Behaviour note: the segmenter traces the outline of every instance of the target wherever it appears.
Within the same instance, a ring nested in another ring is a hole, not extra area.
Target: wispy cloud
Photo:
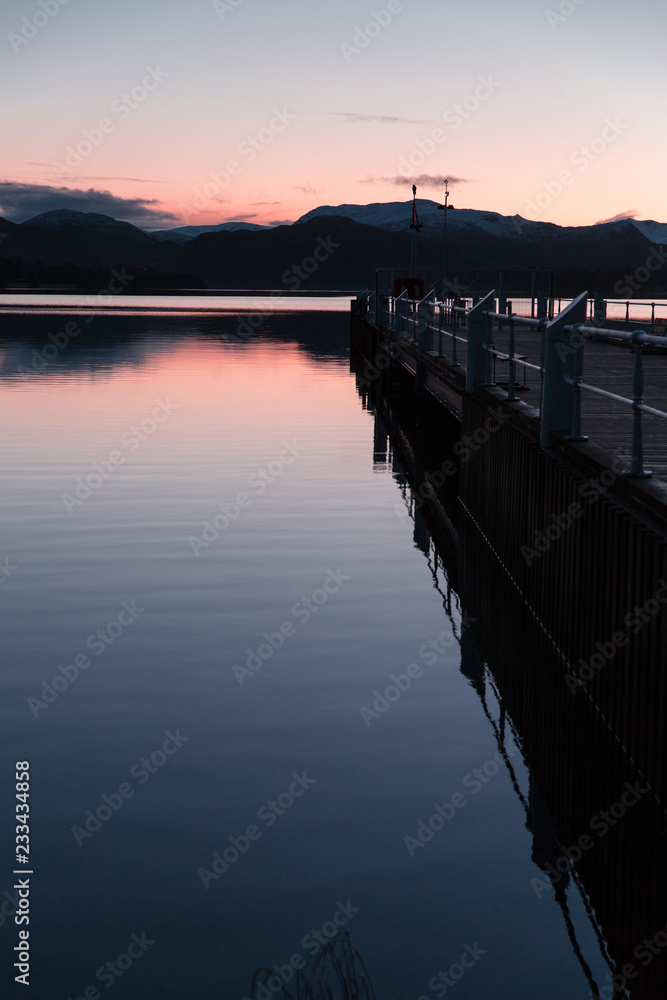
[[[276,227],[285,225],[290,227],[293,223],[293,220],[273,220],[267,224],[272,227]]]
[[[91,188],[87,190],[36,184],[27,184],[10,181],[0,181],[0,214],[14,222],[22,222],[42,213],[58,209],[64,209],[103,214],[138,225],[179,221],[175,215],[158,207],[161,203],[156,199],[118,197],[107,191]]]
[[[400,175],[388,176],[367,177],[359,181],[359,183],[366,184],[388,184],[400,187],[413,184],[424,187],[433,187],[441,188],[445,180],[448,180],[450,185],[472,183],[471,179],[442,174],[434,175],[423,174],[409,177]]]
[[[164,184],[169,182],[164,180],[141,178],[120,176],[77,175],[73,173],[68,179],[75,181],[126,181],[136,183]],[[28,164],[33,166],[48,167],[51,173],[53,172],[52,164],[39,161],[28,161]]]
[[[600,225],[628,219],[635,219],[639,213],[636,209],[631,209],[618,214],[612,217],[595,222],[594,225]]]
[[[281,203],[277,201],[257,201],[249,203],[255,206],[259,206],[276,205]]]
[[[136,183],[165,184],[169,182],[164,180],[129,177],[122,176],[118,177],[111,176],[81,175],[76,175],[72,178],[75,180],[91,181],[126,181]]]
[[[428,119],[415,119],[403,118],[398,116],[382,115],[367,115],[351,112],[321,112],[321,114],[338,117],[342,118],[345,123],[354,124],[374,124],[393,125],[416,124],[432,124],[434,120]]]
[[[307,184],[303,185],[293,185],[294,189],[303,193],[312,195],[316,196],[322,193],[323,188],[317,189],[311,185]]]

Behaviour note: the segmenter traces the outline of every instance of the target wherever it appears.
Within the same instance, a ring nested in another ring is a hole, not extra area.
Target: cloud
[[[627,210],[612,217],[595,222],[594,225],[600,225],[620,221],[627,219],[635,219],[639,213],[635,208],[631,210]]]
[[[345,123],[356,124],[382,124],[391,125],[414,124],[432,124],[435,120],[427,119],[414,119],[402,118],[398,116],[376,115],[366,115],[350,112],[321,112],[324,114],[331,116],[341,117]]]
[[[317,189],[311,185],[305,184],[307,185],[293,185],[294,189],[303,193],[312,195],[316,196],[322,193],[323,189]]]
[[[76,181],[88,181],[92,180],[103,181],[125,181],[138,183],[164,184],[168,181],[163,180],[118,176],[77,175],[73,173],[69,179]],[[27,161],[29,165],[44,167],[49,167],[52,172],[52,164],[39,161]]]
[[[25,221],[39,214],[58,209],[66,209],[103,214],[138,225],[168,223],[179,221],[175,215],[158,207],[161,203],[156,199],[118,197],[108,191],[91,188],[87,190],[36,184],[26,184],[9,181],[0,181],[0,215],[18,223]]]
[[[256,201],[249,204],[255,206],[277,205],[281,203],[278,201]]]
[[[285,226],[289,226],[293,225],[293,220],[273,220],[267,224],[271,227]]]
[[[73,179],[78,180],[91,181],[89,180],[106,181],[126,181],[136,183],[165,184],[169,182],[163,180],[140,178],[130,177],[98,176],[92,175],[88,176],[84,175],[75,175]]]
[[[413,177],[408,177],[399,175],[393,176],[368,177],[358,182],[365,184],[377,184],[382,183],[400,187],[402,186],[415,184],[416,186],[441,188],[445,180],[448,180],[450,185],[464,184],[473,182],[470,179],[450,176],[444,174],[440,175],[434,175],[423,174]]]

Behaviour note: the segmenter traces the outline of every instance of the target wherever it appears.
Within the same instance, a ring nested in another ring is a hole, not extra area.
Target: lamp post
[[[445,197],[443,205],[438,205],[438,210],[444,210],[444,230],[443,253],[443,271],[442,294],[443,302],[447,297],[447,228],[448,210],[454,209],[453,205],[448,204],[449,193],[448,189],[449,179],[444,180],[445,190]]]

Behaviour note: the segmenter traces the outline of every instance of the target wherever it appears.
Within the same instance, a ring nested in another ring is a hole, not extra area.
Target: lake
[[[1,336],[2,512],[0,605],[4,621],[2,700],[3,788],[13,797],[14,761],[30,763],[30,995],[33,1000],[104,996],[137,1000],[266,1000],[331,958],[329,942],[340,931],[364,963],[379,1000],[417,1000],[424,997],[585,1000],[611,970],[576,881],[567,886],[567,915],[540,868],[525,808],[539,799],[519,738],[486,665],[471,678],[469,644],[475,634],[428,529],[408,512],[406,477],[350,367],[347,299],[201,302],[128,303],[141,309],[117,316],[72,299],[45,302],[41,297],[3,314]],[[18,939],[9,904],[0,912],[4,983],[13,989],[12,950]],[[4,900],[12,900],[13,826],[3,824]],[[251,992],[253,974],[261,967],[273,970],[263,990]],[[508,619],[505,629],[521,643],[521,624]]]

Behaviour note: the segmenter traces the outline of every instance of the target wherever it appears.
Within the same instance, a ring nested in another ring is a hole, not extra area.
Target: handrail
[[[667,420],[667,413],[643,402],[643,344],[667,347],[667,338],[638,329],[631,332],[575,321],[585,319],[591,302],[601,306],[603,317],[605,303],[600,296],[590,300],[586,291],[571,301],[553,318],[546,316],[531,317],[496,310],[496,292],[489,292],[485,298],[470,307],[458,305],[455,300],[439,301],[432,290],[423,299],[409,299],[405,289],[398,297],[382,296],[374,304],[374,314],[393,334],[417,345],[419,357],[437,343],[434,353],[450,367],[459,367],[457,345],[465,343],[467,354],[467,389],[472,392],[476,384],[495,386],[492,358],[509,362],[509,374],[505,399],[514,403],[520,402],[516,392],[516,364],[540,374],[540,399],[535,411],[540,421],[542,447],[548,447],[551,433],[556,433],[572,441],[587,441],[581,430],[581,398],[584,391],[630,406],[633,411],[632,458],[628,477],[645,478],[652,474],[643,467],[642,415],[647,414]],[[619,343],[632,343],[634,350],[634,363],[632,397],[625,397],[584,381],[584,345],[601,335]],[[528,328],[540,334],[540,365],[516,356],[515,327]],[[493,342],[494,324],[497,329],[509,327],[509,350],[497,350]],[[451,361],[443,355],[443,338],[450,338]],[[367,312],[371,312],[371,294],[365,293]],[[467,323],[469,336],[462,337],[459,330]],[[545,311],[549,300],[542,300]]]

